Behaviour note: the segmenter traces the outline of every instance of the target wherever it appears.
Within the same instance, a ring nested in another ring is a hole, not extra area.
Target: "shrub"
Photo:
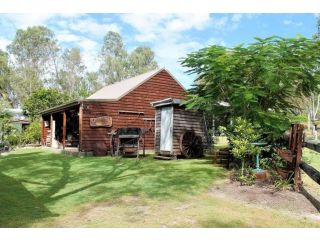
[[[250,165],[250,161],[253,160],[249,157],[260,153],[260,148],[251,143],[257,141],[260,135],[251,123],[246,120],[239,117],[235,119],[234,125],[228,128],[227,132],[227,136],[229,140],[231,147],[231,152],[236,160],[240,160],[241,164],[241,172],[243,177],[245,165]],[[247,159],[247,164],[246,162]]]
[[[41,139],[41,129],[39,121],[35,121],[31,123],[23,133],[22,136],[22,141],[27,144],[34,143],[39,143]]]
[[[240,169],[236,171],[235,171],[234,175],[234,179],[240,182],[241,185],[251,185],[255,183],[255,179],[256,179],[255,175],[252,170],[252,168],[245,168],[244,170]]]
[[[9,143],[10,146],[15,146],[20,144],[21,142],[21,134],[17,131],[13,132],[10,135],[6,136],[6,142]]]

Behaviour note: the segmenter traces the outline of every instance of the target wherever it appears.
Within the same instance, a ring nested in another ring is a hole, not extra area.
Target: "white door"
[[[54,148],[58,148],[58,142],[55,138],[56,124],[55,120],[53,120],[52,123],[52,127],[51,131],[52,137],[52,147]]]
[[[172,151],[172,131],[173,125],[172,127],[173,121],[173,110],[172,106],[168,106],[170,107],[163,107],[161,110],[161,126],[160,139],[160,150],[163,151]]]

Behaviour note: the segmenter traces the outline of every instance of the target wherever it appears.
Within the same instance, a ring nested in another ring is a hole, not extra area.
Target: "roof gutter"
[[[72,107],[79,105],[82,103],[82,100],[77,100],[69,102],[68,102],[64,104],[59,105],[45,110],[39,113],[42,115],[48,114],[51,113],[56,113],[62,111],[60,110],[65,110]]]

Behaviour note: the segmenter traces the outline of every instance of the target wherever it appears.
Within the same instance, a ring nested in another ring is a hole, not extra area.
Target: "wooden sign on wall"
[[[90,119],[90,127],[111,127],[112,125],[112,117],[106,116],[101,116],[103,117],[91,118]]]

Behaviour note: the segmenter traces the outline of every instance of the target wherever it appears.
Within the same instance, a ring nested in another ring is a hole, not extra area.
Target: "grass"
[[[306,162],[315,168],[319,171],[320,171],[320,153],[317,152],[307,148],[305,148],[303,149],[302,160]]]
[[[309,149],[304,147],[302,157],[302,161],[304,161],[319,171],[320,171],[320,153],[317,152]],[[311,190],[312,194],[318,199],[320,199],[320,186],[315,182],[307,175],[302,171],[302,179],[305,187],[309,190]]]
[[[165,227],[308,227],[319,227],[320,223],[279,211],[271,209],[245,205],[232,199],[220,198],[212,195],[209,190],[213,184],[226,180],[226,173],[223,168],[213,165],[210,160],[160,161],[148,157],[137,162],[135,159],[116,159],[109,157],[88,157],[82,158],[62,155],[39,149],[21,150],[13,152],[7,156],[0,157],[0,227]]]
[[[224,170],[219,167],[213,167],[209,160],[171,161],[161,161],[148,158],[138,161],[134,159],[114,159],[110,157],[89,157],[83,158],[67,156],[37,149],[38,150],[20,150],[0,158],[0,167],[1,171],[0,178],[0,226],[24,226],[38,219],[61,215],[73,208],[83,204],[109,200],[130,195],[137,195],[164,200],[169,199],[182,199],[187,196],[196,194],[208,188],[213,181],[224,177]]]

